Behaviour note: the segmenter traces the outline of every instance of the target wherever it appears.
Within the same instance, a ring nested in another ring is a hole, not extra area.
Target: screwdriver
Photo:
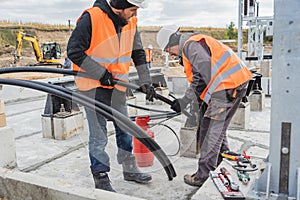
[[[232,191],[238,191],[239,189],[239,185],[233,181],[232,177],[229,171],[224,167],[223,166],[220,170],[221,172],[229,182],[229,186]]]

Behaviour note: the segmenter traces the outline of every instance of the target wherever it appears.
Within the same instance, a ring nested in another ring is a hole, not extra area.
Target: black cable
[[[58,68],[52,68],[34,67],[23,67],[19,66],[21,67],[9,68],[1,68],[0,70],[0,74],[14,73],[19,72],[37,72],[50,73],[63,74],[76,76],[78,73],[78,76],[84,77],[88,77],[87,74],[80,72],[78,72],[70,70]]]
[[[159,124],[154,125],[156,126],[157,125],[161,125],[166,127],[172,131],[172,132],[175,136],[178,142],[179,147],[178,148],[176,153],[174,154],[168,155],[167,153],[167,156],[175,156],[180,152],[181,146],[180,140],[178,136],[174,130],[169,126],[165,124],[157,123]]]
[[[98,80],[99,77],[93,77],[92,75],[82,72],[78,72],[70,70],[53,68],[49,68],[33,67],[35,68],[29,67],[20,67],[16,68],[4,68],[0,69],[0,74],[6,73],[25,72],[37,72],[54,73],[71,75],[76,76],[84,77],[89,78],[93,78],[97,80]],[[139,87],[137,85],[120,81],[116,81],[119,85],[127,87],[133,89],[138,89]],[[168,104],[172,103],[172,101],[158,94],[157,97],[161,100]],[[171,172],[175,175],[174,178],[176,175],[176,173],[172,165]]]
[[[63,74],[76,76],[88,78],[96,80],[99,80],[99,77],[95,76],[97,75],[88,74],[84,72],[79,72],[71,70],[65,69],[52,68],[32,67],[19,67],[15,68],[1,68],[0,70],[0,74],[8,73],[23,72],[39,72]],[[132,89],[137,90],[139,89],[139,86],[136,85],[131,83],[120,81],[115,80],[115,83],[121,86]],[[158,99],[170,105],[172,105],[172,103],[173,101],[159,94],[156,94],[156,99]],[[192,117],[190,113],[184,110],[181,111],[181,112],[188,117]]]
[[[174,113],[176,112],[168,111],[161,110],[146,108],[147,107],[138,106],[133,104],[127,103],[128,106],[139,109],[152,112],[168,113]]]
[[[0,69],[0,74],[6,73],[25,72],[37,72],[54,73],[71,75],[76,76],[84,77],[89,78],[93,78],[97,80],[98,80],[99,77],[92,77],[92,75],[82,72],[78,72],[70,70],[53,68],[29,67],[19,67],[17,68],[4,68]],[[140,88],[136,85],[129,83],[118,81],[116,81],[119,85],[127,87],[133,89],[137,89]],[[172,101],[158,94],[157,95],[158,99],[162,100],[162,101],[171,105]],[[170,171],[174,178],[176,175],[176,173],[172,165],[171,165],[170,170]],[[170,181],[172,178],[167,172]],[[169,166],[170,164],[168,162],[166,166]],[[147,145],[144,146],[148,147]]]
[[[180,140],[177,135],[175,131],[169,126],[165,124],[162,124],[162,122],[163,122],[179,115],[180,115],[180,113],[172,112],[168,112],[166,116],[166,114],[152,115],[144,115],[134,116],[130,116],[130,119],[133,121],[135,121],[136,117],[144,117],[142,116],[148,117],[152,120],[163,119],[161,118],[166,118],[168,119],[164,120],[161,122],[149,125],[151,128],[155,126],[160,125],[164,126],[171,130],[175,136],[178,142],[179,147],[178,148],[177,152],[174,154],[168,155],[167,153],[167,156],[174,156],[178,154],[180,150],[180,146],[181,146]],[[142,106],[141,108],[143,108]]]
[[[18,67],[16,68],[1,68],[0,70],[0,74],[6,73],[25,72],[37,72],[54,73],[70,75],[82,77],[91,78],[97,80],[100,78],[98,77],[96,77],[90,74],[88,74],[84,72],[78,72],[70,70],[64,69],[51,68],[33,67]],[[135,89],[136,91],[140,87],[134,84],[121,81],[116,81],[117,84],[131,89]],[[156,98],[170,105],[172,104],[172,101],[165,97],[161,95],[157,94]],[[174,177],[176,176],[176,173],[172,165],[170,170]],[[184,111],[181,112],[187,116],[191,115],[188,112]],[[145,145],[146,147],[148,146],[146,145]]]
[[[140,115],[130,116],[130,118],[133,122],[134,121],[136,117],[142,117],[140,116],[148,117],[152,120],[162,119],[163,118],[168,118],[166,119],[172,118],[176,116],[181,115],[179,114],[175,112],[175,113],[158,114],[154,115],[150,115],[144,114],[146,115]]]
[[[107,118],[116,121],[120,127],[129,132],[148,148],[157,158],[163,166],[168,176],[169,180],[171,180],[177,175],[170,161],[159,145],[140,128],[130,121],[126,116],[122,114],[110,107],[102,103],[86,97],[75,92],[70,91],[65,88],[44,83],[38,82],[20,80],[4,79],[0,79],[0,84],[15,85],[33,89],[53,94],[53,95],[76,102],[85,106],[91,109],[95,109],[95,111]],[[114,115],[110,114],[113,113]]]
[[[165,119],[159,122],[154,124],[155,125],[153,125],[149,127],[153,127],[157,125],[161,125],[165,126],[171,130],[174,134],[177,139],[179,147],[177,153],[176,152],[175,156],[180,150],[181,145],[180,140],[177,135],[175,131],[170,127],[165,124],[162,123],[164,122],[171,119],[172,118],[177,116],[181,114],[180,113],[176,113],[178,114],[171,117]]]
[[[80,98],[84,98],[87,101],[91,101],[92,104],[94,105],[94,103],[97,107],[98,106],[100,105],[96,105],[97,103],[98,102],[93,100],[95,99],[92,99],[83,95],[82,95],[78,93],[73,92],[73,93],[69,90],[63,87],[50,84],[48,84],[41,82],[36,82],[36,83],[49,87],[60,90],[65,91],[65,92],[76,96],[80,96]],[[175,170],[173,168],[175,175],[176,176]],[[138,139],[139,139],[139,138],[133,135],[135,137]],[[177,115],[178,115],[178,113],[174,113]]]
[[[151,128],[155,126],[160,125],[164,126],[168,128],[172,131],[176,138],[178,142],[179,147],[176,153],[175,154],[167,155],[168,156],[173,156],[177,155],[180,150],[180,146],[181,146],[180,140],[177,135],[175,131],[172,128],[165,124],[161,124],[164,122],[171,119],[172,118],[177,116],[181,114],[180,113],[172,112],[170,113],[165,114],[153,115],[144,115],[134,116],[130,116],[130,119],[133,121],[135,121],[136,117],[144,117],[142,116],[148,117],[152,120],[163,119],[161,118],[166,118],[166,119],[161,121],[161,122],[149,125],[150,129]]]

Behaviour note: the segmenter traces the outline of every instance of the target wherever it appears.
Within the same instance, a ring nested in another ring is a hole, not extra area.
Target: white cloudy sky
[[[223,28],[230,24],[231,21],[237,24],[238,20],[238,0],[149,0],[149,5],[147,9],[138,9],[139,25],[144,26],[159,26],[169,24],[177,24],[181,26],[208,27],[221,27]],[[67,22],[70,18],[72,24],[74,24],[77,18],[83,10],[93,5],[94,0],[1,0],[0,14],[1,12],[0,20],[8,20],[17,22],[21,20],[23,22],[39,22],[55,24],[67,24]],[[273,0],[260,0],[259,16],[273,16]]]

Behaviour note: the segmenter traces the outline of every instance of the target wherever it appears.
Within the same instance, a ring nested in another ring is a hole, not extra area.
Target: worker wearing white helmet
[[[184,67],[185,74],[190,84],[183,97],[173,101],[171,108],[177,112],[181,112],[193,99],[197,98],[199,103],[198,112],[197,116],[199,116],[198,131],[197,135],[200,141],[200,157],[198,163],[198,170],[192,174],[188,174],[184,176],[184,182],[190,185],[201,187],[209,175],[209,171],[214,171],[222,159],[220,153],[229,149],[227,140],[226,131],[233,116],[246,92],[247,83],[253,76],[246,66],[231,49],[212,37],[196,33],[183,34],[179,32],[177,25],[170,25],[162,28],[157,35],[157,42],[161,49],[172,55],[181,57],[181,63]]]
[[[137,9],[146,7],[146,0],[111,0],[108,2],[105,0],[96,0],[92,8],[86,9],[77,21],[76,27],[72,33],[68,43],[68,56],[72,61],[74,71],[85,71],[92,78],[75,78],[76,84],[81,93],[100,102],[110,106],[124,115],[128,117],[126,102],[126,88],[115,84],[114,78],[128,81],[129,68],[132,60],[137,70],[139,81],[141,85],[140,90],[146,93],[146,99],[152,101],[156,94],[152,84],[149,70],[147,66],[145,53],[137,27]],[[108,173],[110,170],[110,159],[105,150],[108,141],[106,124],[107,120],[101,115],[93,110],[87,108],[85,109],[89,127],[89,149],[90,167],[94,180],[96,188],[115,192],[109,180]],[[134,181],[140,183],[148,183],[152,178],[150,174],[142,173],[137,166],[135,157],[132,153],[132,136],[120,128],[116,122],[114,122],[117,146],[118,147],[117,156],[118,163],[122,165],[123,173],[123,178],[128,181]],[[93,79],[96,76],[98,80]]]
[[[157,42],[161,49],[164,50],[166,47],[169,41],[171,35],[177,33],[178,33],[179,29],[179,26],[175,25],[167,25],[160,29],[160,30],[157,34]]]
[[[148,5],[146,0],[127,0],[128,2],[134,5],[139,7],[140,8],[146,8]]]

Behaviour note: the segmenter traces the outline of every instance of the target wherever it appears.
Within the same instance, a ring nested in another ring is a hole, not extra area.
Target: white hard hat
[[[141,8],[145,8],[149,5],[148,4],[146,0],[127,0],[128,2],[132,4]]]
[[[171,35],[179,30],[179,26],[175,25],[167,25],[163,27],[162,27],[157,34],[157,42],[161,49],[164,50],[167,45],[169,41],[169,39]]]
[[[153,49],[153,47],[150,43],[148,46],[149,49]]]

